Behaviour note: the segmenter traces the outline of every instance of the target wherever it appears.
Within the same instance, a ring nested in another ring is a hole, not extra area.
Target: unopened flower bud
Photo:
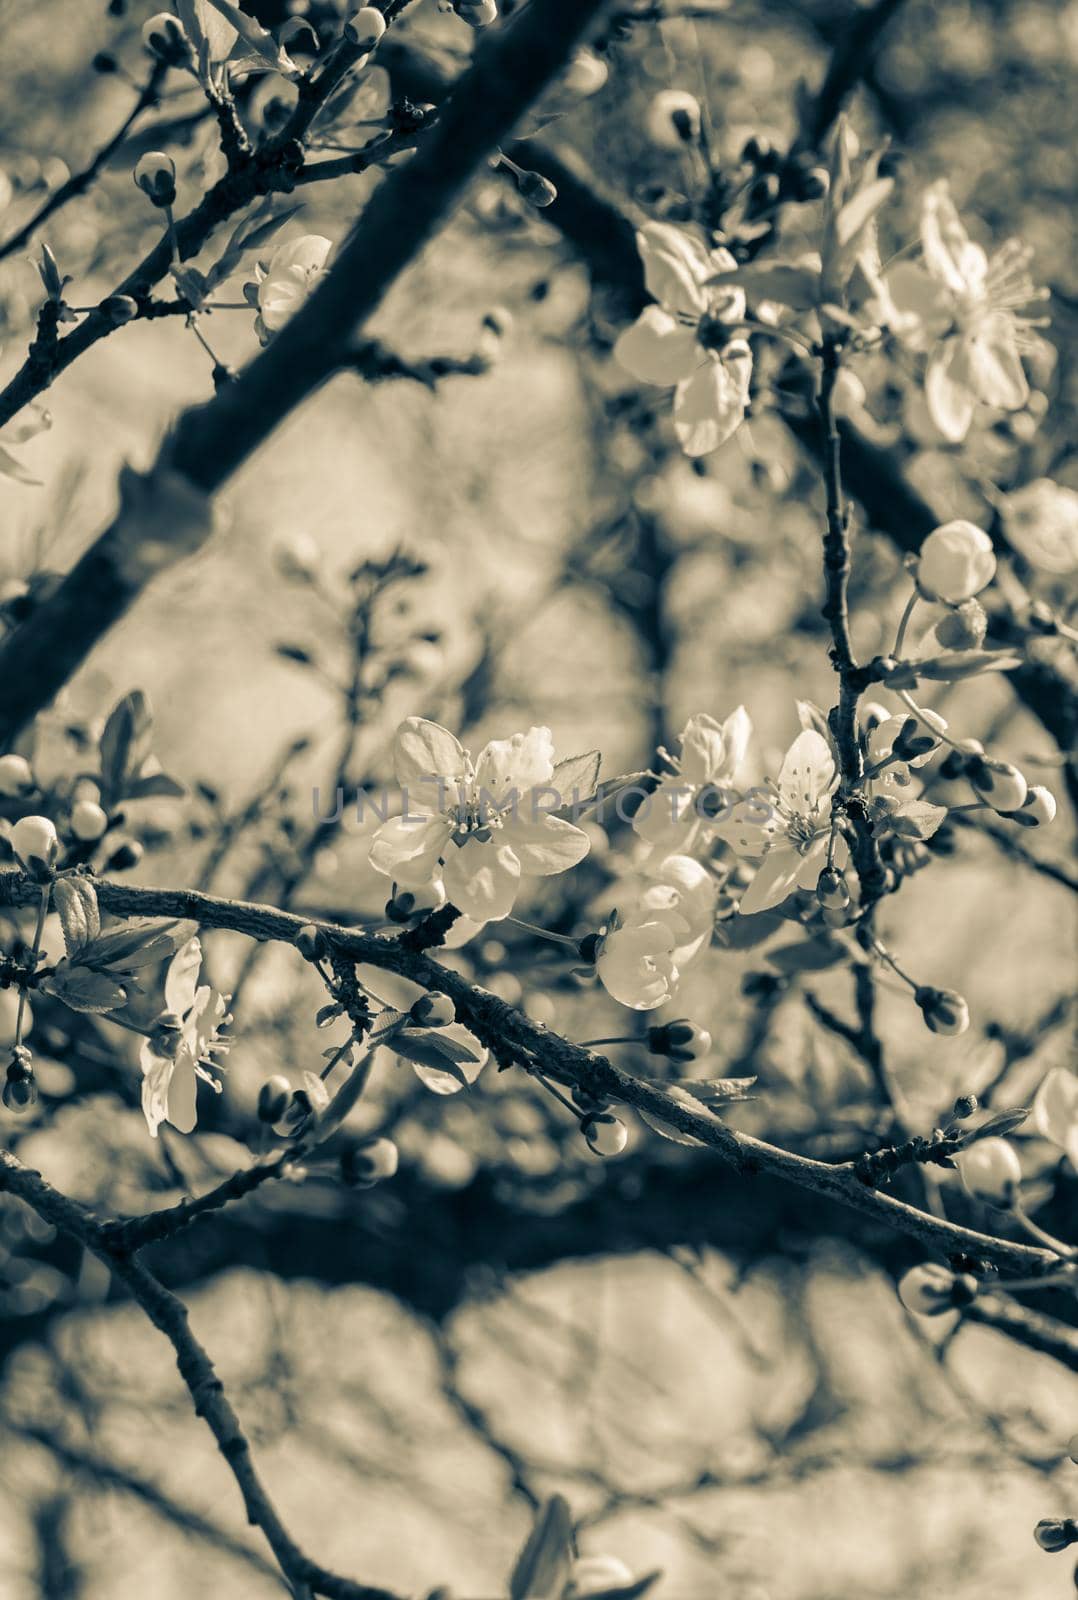
[[[754,135],[748,139],[742,149],[740,158],[742,162],[759,168],[772,168],[778,158],[770,139],[763,135]]]
[[[48,818],[41,816],[27,816],[14,823],[11,834],[12,847],[21,864],[41,882],[49,878],[59,851],[59,842],[55,826]]]
[[[341,1158],[341,1175],[344,1182],[354,1188],[369,1188],[396,1175],[399,1165],[399,1149],[391,1139],[382,1137],[365,1145],[349,1148],[343,1152]]]
[[[975,793],[996,811],[1007,814],[1016,811],[1024,805],[1028,794],[1028,788],[1026,780],[1020,771],[1010,763],[982,757],[972,759],[967,769],[968,780]]]
[[[978,1279],[967,1273],[957,1275],[940,1263],[928,1262],[909,1269],[898,1283],[898,1295],[903,1305],[913,1314],[927,1316],[938,1315],[971,1303],[976,1298],[979,1288]]]
[[[31,767],[26,758],[17,754],[8,754],[0,757],[0,796],[14,798],[30,792],[35,786]]]
[[[455,7],[458,16],[471,27],[478,29],[491,25],[497,20],[498,12],[496,0],[461,0],[457,0]]]
[[[142,859],[144,852],[143,846],[136,840],[127,840],[118,847],[106,861],[105,866],[105,871],[116,871],[129,870],[139,864]]]
[[[425,994],[415,1001],[408,1012],[412,1022],[419,1026],[436,1028],[447,1026],[456,1020],[456,1011],[452,999],[444,993],[436,992]]]
[[[523,199],[536,208],[543,209],[553,204],[557,198],[557,190],[553,183],[538,172],[525,170],[519,170],[516,174],[517,188]]]
[[[892,747],[892,754],[899,760],[908,764],[925,757],[938,747],[941,742],[937,734],[926,728],[918,718],[911,716],[905,719]]]
[[[343,32],[349,42],[364,50],[370,50],[376,45],[386,30],[386,23],[381,11],[372,6],[367,6],[356,12],[345,22]]]
[[[257,1117],[263,1123],[272,1125],[281,1121],[287,1110],[292,1094],[291,1084],[283,1075],[275,1074],[264,1081],[260,1088],[257,1103]]]
[[[578,1558],[571,1565],[563,1594],[565,1600],[586,1600],[590,1597],[629,1588],[633,1585],[634,1577],[630,1569],[618,1558],[607,1555],[598,1555]]]
[[[119,64],[115,56],[109,52],[98,52],[92,57],[91,62],[92,69],[102,75],[113,75],[119,70]]]
[[[678,1019],[669,1023],[649,1028],[647,1038],[649,1052],[672,1060],[686,1062],[702,1059],[708,1055],[712,1048],[712,1038],[709,1032],[688,1019]]]
[[[851,902],[851,895],[842,873],[833,868],[825,868],[818,878],[815,891],[817,900],[824,908],[834,910],[845,910]]]
[[[1022,1175],[1019,1159],[1013,1145],[1003,1138],[989,1137],[976,1142],[956,1156],[955,1160],[964,1184],[971,1194],[999,1206],[1011,1205],[1020,1184]]]
[[[996,570],[996,557],[988,534],[970,522],[959,519],[936,528],[922,543],[917,570],[918,585],[928,598],[948,601],[957,605],[977,594],[991,582]]]
[[[416,905],[416,898],[410,891],[403,891],[386,902],[385,913],[388,920],[401,924],[407,923],[414,913]]]
[[[323,932],[313,924],[306,924],[297,931],[293,941],[296,948],[304,959],[311,962],[319,960],[326,952],[326,941]]]
[[[957,1098],[952,1109],[952,1116],[957,1120],[965,1120],[974,1115],[978,1109],[979,1103],[977,1097],[971,1094]]]
[[[1078,1433],[1068,1441],[1067,1448],[1067,1454],[1069,1458],[1074,1464],[1078,1465]]]
[[[596,1154],[603,1157],[617,1156],[625,1149],[628,1139],[628,1131],[625,1125],[620,1119],[609,1113],[600,1113],[584,1118],[581,1123],[581,1129],[590,1148]]]
[[[106,832],[108,825],[108,815],[98,803],[88,799],[77,801],[72,809],[70,822],[72,834],[82,842],[90,842],[98,839]]]
[[[1017,810],[1003,813],[1008,820],[1024,827],[1032,827],[1050,824],[1054,820],[1057,809],[1057,803],[1054,795],[1047,787],[1038,785],[1029,789],[1024,802]]]
[[[979,649],[984,642],[987,630],[987,615],[983,606],[976,599],[970,598],[948,613],[936,626],[935,635],[940,645],[947,649],[961,650]]]
[[[863,705],[860,712],[860,722],[865,733],[869,734],[877,727],[890,720],[893,714],[888,708],[878,702],[870,701]]]
[[[656,94],[652,100],[647,113],[646,126],[648,134],[654,144],[665,149],[677,149],[698,139],[701,131],[701,108],[698,99],[687,90],[667,89]]]
[[[134,168],[133,177],[136,184],[157,207],[171,207],[176,201],[176,168],[171,158],[164,152],[157,151],[144,154]]]
[[[1036,1526],[1034,1533],[1035,1540],[1041,1549],[1048,1553],[1058,1553],[1078,1542],[1078,1523],[1073,1519],[1042,1519]]]
[[[824,166],[817,166],[809,169],[797,171],[793,179],[792,191],[796,199],[803,202],[809,202],[823,198],[828,194],[830,186],[830,175]]]
[[[580,959],[589,965],[593,965],[597,959],[599,947],[602,941],[602,936],[598,933],[590,933],[579,941],[577,948]]]
[[[5,1108],[17,1115],[31,1108],[37,1102],[37,1087],[32,1071],[21,1073],[13,1077],[10,1068],[1,1097]]]
[[[166,12],[161,12],[150,18],[142,27],[142,40],[144,48],[152,55],[169,66],[188,67],[193,65],[193,52],[187,33],[178,18]]]
[[[930,1030],[941,1035],[959,1035],[967,1030],[970,1019],[968,1005],[964,997],[954,991],[922,986],[915,991],[915,999]]]
[[[115,326],[122,326],[136,319],[138,315],[138,304],[131,296],[123,295],[112,295],[101,302],[100,310],[111,322]]]

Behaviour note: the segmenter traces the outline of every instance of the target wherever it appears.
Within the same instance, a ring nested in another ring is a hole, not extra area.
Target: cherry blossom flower
[[[1078,492],[1042,477],[1027,484],[1004,497],[1001,508],[1004,529],[1009,541],[1022,557],[1032,565],[1050,573],[1064,575],[1078,570]]]
[[[332,245],[330,239],[317,235],[304,235],[299,238],[280,245],[271,257],[265,269],[256,267],[257,297],[260,323],[267,333],[277,332],[304,301],[323,272]]]
[[[634,324],[619,335],[614,352],[616,359],[635,379],[661,387],[674,386],[674,425],[681,447],[690,457],[708,454],[726,441],[743,421],[749,397],[752,357],[747,341],[731,337],[732,329],[745,318],[745,292],[735,286],[707,282],[717,273],[736,270],[734,258],[724,249],[708,251],[693,237],[668,223],[647,223],[637,236],[647,288],[657,303],[647,306]]]
[[[911,348],[929,354],[924,393],[933,422],[947,440],[958,443],[967,435],[977,402],[1008,411],[1020,410],[1029,398],[1029,387],[1020,358],[1041,344],[1034,331],[1043,321],[1020,313],[1021,308],[1044,297],[1029,275],[1032,250],[1017,239],[1008,241],[990,257],[967,235],[944,180],[930,186],[924,198],[921,223],[922,262],[900,261],[885,277],[892,331]]]
[[[832,829],[832,795],[836,782],[836,769],[831,747],[821,733],[808,729],[799,734],[785,756],[777,781],[766,795],[759,793],[741,802],[716,824],[716,833],[743,858],[761,858],[757,873],[740,903],[741,914],[752,914],[773,908],[797,890],[813,890],[828,861]],[[849,856],[843,837],[836,836],[832,863],[841,869]]]
[[[1072,1167],[1078,1172],[1078,1074],[1067,1068],[1057,1067],[1049,1071],[1039,1088],[1033,1102],[1031,1118],[1032,1125],[1041,1136],[1059,1148],[1066,1156]]]
[[[511,914],[523,877],[556,875],[574,866],[588,853],[589,839],[585,831],[551,814],[560,798],[551,784],[555,772],[550,729],[536,726],[507,740],[490,740],[475,760],[448,729],[413,716],[400,724],[395,741],[395,771],[405,801],[402,814],[381,824],[371,840],[370,863],[377,870],[408,887],[425,887],[440,879],[449,901],[475,923],[501,919]]]
[[[214,1054],[226,1053],[228,1046],[220,1040],[219,1030],[230,1021],[228,998],[209,985],[198,985],[202,955],[200,940],[196,936],[183,945],[172,959],[165,978],[165,1013],[141,1047],[140,1062],[143,1074],[142,1107],[151,1137],[156,1137],[161,1121],[167,1121],[180,1132],[191,1133],[197,1123],[196,1088],[200,1078],[219,1092],[220,1086],[212,1074]]]
[[[621,910],[600,943],[596,963],[601,984],[614,999],[635,1010],[652,1010],[673,998],[686,967],[706,948],[710,940],[718,892],[717,881],[702,863],[686,855],[671,855],[654,866],[638,886],[629,910]]]
[[[917,581],[927,595],[957,605],[971,598],[985,588],[995,576],[997,562],[990,537],[986,532],[967,520],[959,519],[935,528],[922,542],[917,567]]]
[[[633,830],[660,854],[689,854],[710,821],[704,808],[707,798],[731,783],[745,757],[752,730],[751,720],[742,705],[721,723],[703,713],[691,717],[680,734],[678,756],[667,758],[676,771],[662,778],[657,788],[633,817]]]

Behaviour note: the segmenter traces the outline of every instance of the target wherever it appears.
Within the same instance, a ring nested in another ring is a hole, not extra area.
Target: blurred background
[[[569,1497],[585,1552],[613,1551],[638,1571],[664,1568],[663,1600],[1065,1596],[1070,1573],[1032,1545],[1037,1518],[1078,1512],[1078,1479],[1063,1453],[1078,1414],[1074,1375],[986,1330],[911,1323],[892,1285],[917,1252],[850,1215],[762,1178],[734,1182],[711,1157],[633,1125],[625,1155],[602,1162],[537,1085],[490,1065],[467,1094],[436,1097],[385,1051],[358,1125],[396,1139],[403,1167],[391,1184],[354,1192],[324,1172],[270,1187],[154,1253],[153,1265],[186,1299],[254,1443],[286,1523],[322,1561],[399,1591],[495,1596],[539,1498],[557,1488]],[[143,852],[130,881],[204,887],[356,923],[379,922],[387,886],[365,866],[366,834],[351,813],[319,826],[311,795],[386,781],[392,729],[403,714],[436,716],[471,745],[547,722],[560,755],[601,748],[604,777],[648,767],[692,712],[751,711],[758,778],[775,771],[797,728],[795,697],[830,704],[817,477],[772,396],[759,392],[750,423],[697,469],[673,445],[665,397],[633,386],[609,355],[627,311],[534,209],[492,172],[394,292],[375,330],[407,357],[469,356],[497,307],[513,317],[491,372],[437,385],[339,378],[284,426],[231,487],[226,531],[142,598],[34,731],[35,772],[72,771],[118,697],[140,687],[156,709],[154,751],[189,798],[135,802],[122,831]],[[966,993],[975,1021],[962,1039],[930,1035],[903,991],[879,987],[884,1080],[832,1023],[853,1017],[850,973],[794,971],[767,946],[719,951],[691,975],[673,1008],[712,1030],[717,1054],[696,1076],[759,1075],[738,1125],[814,1154],[848,1157],[897,1131],[929,1132],[960,1092],[1020,1104],[1069,1052],[1074,921],[1066,888],[1047,871],[1067,858],[1074,820],[1065,804],[1053,830],[1021,837],[1022,860],[976,829],[955,826],[882,912],[887,944],[931,981]],[[0,1595],[5,1600],[179,1600],[197,1585],[235,1600],[281,1593],[161,1338],[115,1295],[103,1270],[8,1199],[0,1201]],[[902,159],[885,255],[912,243],[922,188],[943,174],[982,243],[1020,234],[1036,246],[1036,280],[1051,285],[1055,363],[1042,360],[1028,412],[982,423],[959,452],[934,435],[911,376],[891,361],[866,362],[864,427],[938,516],[991,521],[997,494],[1046,475],[1074,489],[1074,165],[1078,4],[909,0],[895,15],[851,111],[866,145],[889,136]],[[201,1096],[199,1133],[150,1142],[138,1105],[137,1042],[106,1022],[34,1001],[41,1103],[30,1119],[0,1114],[3,1139],[61,1188],[104,1210],[139,1211],[206,1188],[249,1159],[259,1084],[318,1066],[320,987],[294,953],[209,934],[205,959],[236,1013],[224,1094]],[[596,45],[609,79],[542,135],[575,154],[630,218],[686,215],[702,181],[686,152],[655,142],[655,94],[685,88],[707,104],[718,161],[734,166],[750,135],[785,149],[797,132],[799,84],[815,91],[860,7],[732,0],[619,12]],[[211,359],[180,318],[124,328],[75,365],[45,398],[53,425],[17,452],[39,487],[0,477],[2,602],[9,607],[69,565],[105,522],[121,464],[147,465],[170,418],[212,392]],[[0,238],[5,237],[119,124],[132,98],[122,72],[91,68],[97,51],[142,75],[139,33],[152,4],[1,3]],[[182,212],[219,173],[213,130],[174,73],[165,98],[89,193],[45,228],[76,307],[106,295],[160,229],[129,173],[145,148],[176,154]],[[643,1030],[550,945],[507,923],[446,959],[572,1038]],[[935,695],[947,719],[1064,796],[1057,746],[1002,676]],[[866,655],[888,648],[905,596],[901,535],[856,517],[856,645]],[[595,927],[629,841],[596,825],[587,867],[518,904],[520,916],[567,933]],[[0,263],[1,380],[22,362],[42,291],[29,248]],[[474,38],[458,18],[420,0],[393,32],[422,60],[456,71]],[[374,180],[369,174],[309,188],[289,231],[343,238]],[[1013,579],[1057,607],[1073,574],[1032,535],[1012,551]],[[237,367],[258,349],[251,315],[237,311],[204,320],[217,358]],[[998,1228],[942,1173],[910,1179],[909,1197]],[[1073,1220],[1076,1185],[1028,1141],[1050,1220]],[[780,224],[786,249],[811,247],[820,207],[792,205]],[[377,126],[396,90],[379,68],[360,111]],[[257,126],[273,85],[245,90],[244,113]],[[676,1070],[628,1045],[623,1062],[654,1074]],[[305,6],[250,8],[275,25]],[[384,571],[397,551],[424,570]],[[7,912],[7,948],[27,929]]]

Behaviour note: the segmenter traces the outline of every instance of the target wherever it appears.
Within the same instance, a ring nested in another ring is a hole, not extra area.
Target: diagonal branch
[[[634,1077],[601,1055],[563,1037],[403,941],[327,924],[319,925],[336,954],[356,963],[367,963],[408,978],[428,990],[449,994],[459,1016],[497,1056],[570,1087],[577,1086],[597,1098],[621,1103],[657,1117],[713,1150],[746,1178],[757,1172],[768,1173],[842,1204],[916,1240],[922,1247],[952,1260],[972,1258],[1027,1277],[1055,1270],[1059,1259],[1052,1252],[997,1238],[925,1213],[890,1195],[863,1185],[851,1161],[834,1165],[780,1148],[726,1126],[717,1116],[674,1097],[656,1083]],[[309,919],[270,907],[181,890],[140,889],[100,879],[95,885],[102,908],[123,916],[155,916],[197,921],[203,928],[228,929],[255,939],[292,943]],[[28,904],[41,892],[23,872],[0,872],[0,904]]]
[[[144,479],[128,472],[119,516],[67,575],[54,595],[0,645],[0,742],[11,739],[50,700],[155,575],[202,546],[213,531],[208,501],[290,412],[346,362],[348,347],[395,281],[451,214],[478,169],[559,70],[605,0],[534,0],[506,26],[493,30],[452,95],[430,137],[412,160],[389,175],[375,192],[326,278],[265,350],[210,402],[185,413],[161,450],[155,468]]]

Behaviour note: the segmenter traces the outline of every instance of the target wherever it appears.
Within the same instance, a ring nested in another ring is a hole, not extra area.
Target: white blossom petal
[[[637,244],[644,268],[645,282],[649,293],[668,311],[684,313],[697,319],[707,310],[707,295],[703,285],[711,270],[705,251],[691,235],[668,223],[650,222],[637,233]]]
[[[394,744],[394,769],[399,783],[406,784],[424,779],[441,778],[454,785],[459,784],[467,771],[468,763],[465,752],[453,734],[439,724],[419,717],[409,717],[398,726]]]
[[[746,398],[741,382],[732,375],[721,360],[706,358],[690,378],[678,384],[675,392],[674,413],[675,429],[683,450],[692,458],[712,452],[729,439],[744,419]]]
[[[650,305],[644,309],[636,321],[619,335],[614,347],[614,355],[619,364],[637,380],[663,387],[674,385],[692,373],[699,358],[699,352],[696,340],[696,324],[686,325],[658,305]]]
[[[518,860],[522,874],[545,876],[557,874],[573,868],[586,856],[590,847],[589,837],[584,831],[563,819],[548,815],[541,815],[533,819],[522,805],[516,812],[507,814],[501,836]]]
[[[520,865],[511,849],[469,839],[462,847],[451,846],[446,855],[443,880],[448,900],[466,916],[478,922],[500,920],[509,915],[513,908],[519,887]]]
[[[925,398],[932,422],[946,440],[953,443],[961,442],[968,432],[974,412],[974,396],[962,379],[962,342],[958,337],[943,340],[929,359],[925,377]],[[951,368],[958,362],[960,375],[953,377]]]

